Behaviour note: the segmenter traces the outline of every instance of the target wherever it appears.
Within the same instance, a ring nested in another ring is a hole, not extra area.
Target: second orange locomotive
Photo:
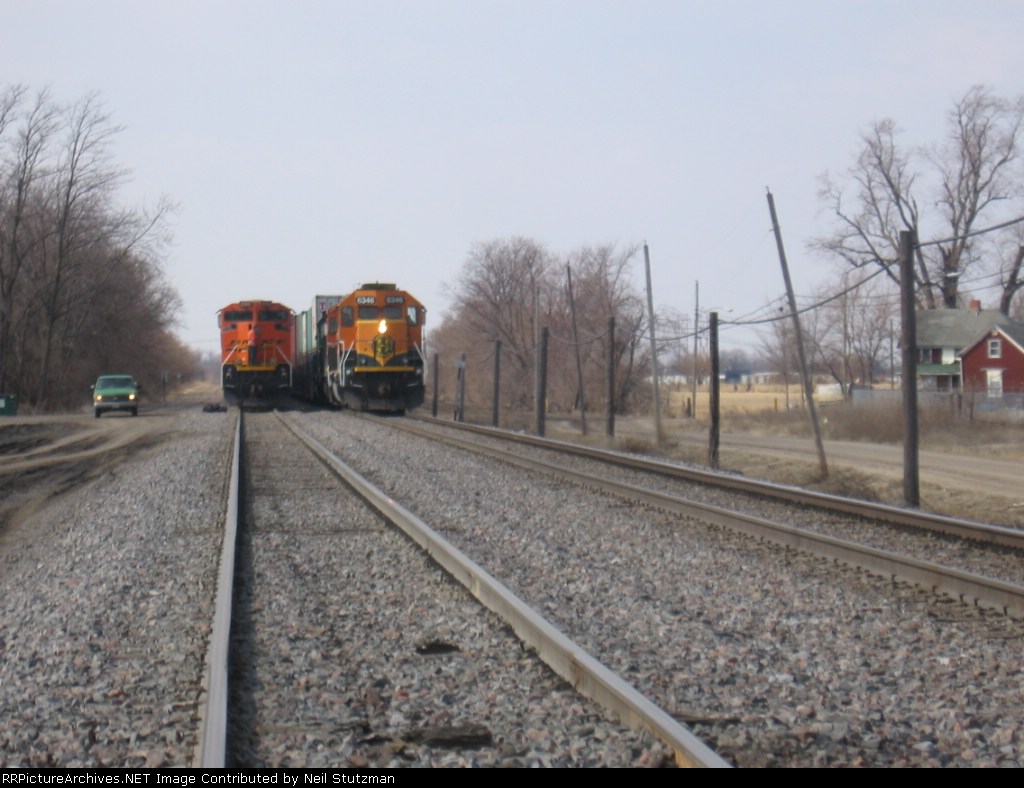
[[[333,405],[365,410],[402,411],[422,405],[425,391],[424,306],[409,293],[386,283],[368,283],[346,296],[316,296],[311,309],[296,315],[295,389],[299,396]]]
[[[229,404],[274,403],[282,398],[287,399],[292,384],[293,338],[293,312],[287,306],[268,300],[252,300],[237,302],[223,308],[218,314],[221,342],[221,365],[222,385],[225,399]]]

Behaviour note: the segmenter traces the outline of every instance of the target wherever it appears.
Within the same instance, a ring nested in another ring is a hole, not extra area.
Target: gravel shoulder
[[[198,740],[198,713],[223,523],[223,498],[232,420],[224,415],[206,415],[195,408],[169,416],[166,427],[101,454],[70,460],[32,474],[0,473],[0,496],[7,506],[0,545],[0,700],[0,767],[188,767]],[[110,417],[108,427],[138,430],[147,419]]]

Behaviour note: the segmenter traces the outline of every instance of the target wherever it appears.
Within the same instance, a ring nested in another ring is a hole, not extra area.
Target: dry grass
[[[719,390],[722,413],[739,414],[784,413],[789,409],[799,409],[803,401],[800,386],[790,386],[788,394],[784,386],[754,386],[726,385]],[[693,397],[692,389],[673,388],[667,392],[665,399],[665,408],[667,417],[685,417],[689,415],[689,407]],[[709,406],[710,396],[708,391],[706,387],[698,389],[696,415],[699,420],[708,420],[710,410]]]
[[[732,448],[720,451],[720,469],[760,479],[848,497],[898,504],[902,493],[901,485],[886,479],[876,478],[849,468],[831,468],[827,478],[822,480],[818,463],[812,459],[801,461],[791,458],[775,458],[762,453],[745,452]],[[709,462],[707,445],[681,440],[681,434],[698,432],[705,436],[707,427],[691,421],[670,421],[665,430],[665,439],[659,448],[650,419],[619,419],[616,436],[611,443],[618,450],[634,454],[678,460],[696,466],[706,466]],[[596,445],[608,445],[608,440],[603,434],[586,437],[580,435],[575,422],[558,421],[549,432],[550,437]],[[794,434],[787,432],[762,431],[758,434]]]
[[[720,392],[722,432],[812,438],[812,430],[799,388],[791,385],[788,397],[782,387],[729,387]],[[1017,423],[996,423],[970,419],[945,407],[921,408],[919,415],[919,435],[922,449],[974,454],[1024,461],[1024,425]],[[824,439],[897,445],[903,441],[903,410],[897,405],[853,406],[841,401],[825,401],[817,404]],[[675,390],[668,393],[665,410],[666,421],[676,419],[688,429],[699,431],[708,429],[707,391],[698,391],[697,421],[681,418],[692,395],[691,391]],[[505,429],[534,431],[536,414],[503,409],[500,415],[500,426]],[[630,428],[628,438],[634,445],[620,447],[637,453],[650,453],[654,436],[644,434],[642,426]],[[560,428],[555,425],[566,424],[578,437],[581,424],[578,414],[548,414],[546,418],[551,430]],[[491,425],[492,411],[485,407],[466,407],[465,421]],[[605,414],[596,412],[587,415],[590,432],[602,436],[605,428]],[[453,409],[449,403],[438,406],[438,416],[450,419]],[[643,420],[633,419],[618,422],[639,423]]]
[[[1024,460],[1024,426],[1019,424],[971,420],[945,407],[921,408],[918,418],[919,441],[923,449],[954,453],[979,454],[1013,460]],[[827,440],[837,440],[896,445],[902,443],[904,427],[902,409],[892,405],[854,406],[840,402],[824,403],[819,410],[819,418],[823,437]],[[758,413],[740,410],[728,411],[723,404],[722,431],[727,432],[812,438],[812,431],[807,412],[803,409],[784,412],[767,411]]]
[[[900,480],[832,465],[828,478],[822,480],[816,460],[779,459],[766,454],[729,449],[721,451],[721,469],[770,481],[901,506],[904,492]],[[1017,423],[997,424],[966,418],[946,408],[923,408],[918,416],[921,449],[1024,462],[1024,427]],[[789,396],[790,409],[786,410],[784,390],[722,390],[721,432],[811,438],[812,430],[798,390],[792,387]],[[670,457],[697,465],[708,464],[706,443],[693,443],[692,435],[707,436],[707,415],[698,406],[698,419],[679,418],[683,410],[676,395],[689,396],[689,392],[670,392],[665,422],[665,441],[659,449],[651,417],[617,418],[614,447],[631,453]],[[903,438],[903,418],[900,406],[855,407],[842,402],[822,402],[819,410],[825,439],[899,445]],[[1024,511],[1007,498],[985,497],[972,492],[921,483],[922,509],[1012,526],[1024,526]],[[589,435],[582,436],[579,415],[551,414],[547,415],[547,436],[596,445],[606,445],[604,414],[592,413],[588,415]],[[533,432],[535,414],[503,412],[500,426]],[[491,411],[480,408],[472,414],[467,410],[466,420],[490,425]],[[451,409],[439,408],[439,416],[451,416]],[[700,392],[698,403],[707,401],[707,392]]]

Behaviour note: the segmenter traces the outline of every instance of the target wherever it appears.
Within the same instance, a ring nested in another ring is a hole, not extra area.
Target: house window
[[[993,359],[1001,358],[1001,339],[997,338],[988,340],[988,358]]]
[[[1003,395],[1003,370],[986,370],[987,396],[990,398],[1001,398]]]

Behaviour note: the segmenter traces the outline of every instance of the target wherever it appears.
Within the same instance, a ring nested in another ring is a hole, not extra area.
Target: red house
[[[991,399],[1001,398],[1006,394],[1024,394],[1024,324],[1012,323],[1007,325],[994,325],[962,350],[959,355],[964,391],[982,394]]]
[[[973,299],[969,309],[942,309],[924,310],[917,313],[917,368],[919,385],[922,389],[947,392],[961,390],[963,386],[962,371],[959,357],[964,350],[980,336],[994,326],[1000,326],[1013,323],[1008,317],[995,309],[982,310],[980,301]]]

